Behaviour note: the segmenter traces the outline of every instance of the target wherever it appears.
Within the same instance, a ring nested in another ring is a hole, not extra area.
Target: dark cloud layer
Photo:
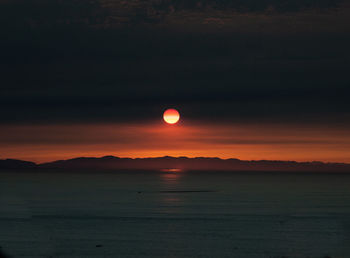
[[[99,25],[109,23],[121,23],[136,24],[141,22],[158,23],[163,21],[174,12],[179,12],[189,10],[194,11],[217,10],[231,10],[240,13],[273,12],[288,13],[297,12],[303,10],[324,10],[333,9],[339,7],[344,0],[150,0],[146,1],[140,0],[131,0],[127,1],[117,0],[52,0],[48,1],[42,0],[1,0],[1,20],[6,22],[11,21],[12,25],[20,26],[24,24],[31,26],[71,25],[75,26],[84,24],[95,25]]]
[[[327,31],[319,20],[318,13],[309,15],[306,21],[292,16],[280,25],[281,16],[269,17],[270,21],[260,28],[259,22],[262,18],[252,12],[263,10],[272,5],[281,11],[299,11],[306,8],[333,8],[339,2],[321,1],[267,1],[253,1],[218,1],[216,6],[212,0],[205,3],[218,7],[225,5],[253,13],[247,18],[255,20],[252,25],[238,15],[240,29],[232,29],[228,23],[218,29],[204,26],[189,28],[168,26],[167,18],[136,1],[132,1],[121,9],[116,8],[118,1],[111,3],[104,1],[15,1],[1,2],[2,38],[0,45],[1,92],[0,97],[0,123],[10,123],[89,122],[151,120],[168,106],[178,107],[189,119],[209,121],[258,121],[330,122],[347,123],[350,111],[347,97],[350,93],[348,72],[350,37],[346,28],[340,31],[336,21],[332,30],[332,23],[327,25]],[[180,1],[165,1],[153,5],[154,9],[161,8],[168,10],[168,4],[185,10],[193,8]],[[194,21],[186,20],[190,26],[198,22],[198,13],[190,12]],[[338,14],[331,14],[327,18],[333,20]],[[311,27],[309,33],[300,28]],[[155,21],[148,17],[158,17]]]
[[[236,10],[240,12],[252,12],[263,11],[269,8],[274,8],[281,12],[290,12],[297,11],[304,8],[333,8],[337,6],[341,1],[333,0],[311,0],[307,1],[303,0],[198,0],[164,0],[157,2],[161,2],[157,5],[165,8],[171,6],[178,9],[198,9],[211,7],[217,9],[224,9],[231,8]]]

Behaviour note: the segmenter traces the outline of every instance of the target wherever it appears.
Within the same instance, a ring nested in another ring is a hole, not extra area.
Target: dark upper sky
[[[151,119],[162,109],[168,106],[175,106],[186,112],[187,116],[195,120],[216,121],[254,121],[334,123],[347,124],[350,110],[349,97],[350,18],[348,2],[333,0],[266,0],[262,1],[216,0],[191,1],[187,0],[147,1],[134,0],[125,2],[117,0],[85,1],[80,0],[0,0],[1,23],[0,60],[1,70],[0,123],[36,123],[116,121],[132,121],[136,119]]]
[[[350,0],[147,0],[99,0],[0,0],[0,147],[0,158],[19,158],[40,162],[82,156],[97,156],[110,155],[137,157],[173,155],[178,156],[215,156],[225,158],[234,157],[244,159],[316,160],[350,162],[350,106],[349,101],[350,87]],[[164,108],[175,107],[181,112],[181,120],[177,126],[167,126],[161,120]]]

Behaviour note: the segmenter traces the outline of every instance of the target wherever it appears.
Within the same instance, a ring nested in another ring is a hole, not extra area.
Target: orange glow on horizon
[[[350,162],[350,136],[347,128],[313,126],[261,124],[223,124],[219,125],[186,123],[179,127],[169,126],[159,123],[135,124],[82,124],[60,125],[5,125],[1,127],[0,140],[1,147],[0,154],[0,159],[11,158],[42,162],[86,156],[87,157],[99,157],[109,155],[134,158],[170,156],[236,158],[244,160],[290,160],[303,161]]]

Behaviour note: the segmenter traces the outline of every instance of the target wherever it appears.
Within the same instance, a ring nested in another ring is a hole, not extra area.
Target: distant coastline
[[[315,161],[307,162],[264,160],[251,160],[251,161],[236,159],[224,159],[208,157],[198,157],[194,158],[182,157],[172,157],[168,156],[151,158],[123,158],[112,156],[105,156],[103,157],[81,157],[44,163],[37,163],[14,159],[0,159],[0,170],[36,170],[49,169],[68,170],[72,169],[93,170],[99,169],[112,170],[175,170],[211,170],[234,171],[270,171],[313,172],[350,172],[350,164],[344,163],[330,163]]]

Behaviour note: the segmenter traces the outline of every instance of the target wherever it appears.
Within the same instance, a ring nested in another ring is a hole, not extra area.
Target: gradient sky
[[[177,156],[211,156],[246,159],[313,160],[350,162],[350,76],[350,0],[338,1],[252,0],[243,2],[211,0],[193,1],[121,1],[117,0],[83,1],[0,0],[0,14],[2,37],[0,44],[0,158],[20,158],[39,162],[81,156],[115,155],[124,157]],[[161,114],[167,108],[177,108],[181,114],[181,122],[175,126],[164,125]]]

